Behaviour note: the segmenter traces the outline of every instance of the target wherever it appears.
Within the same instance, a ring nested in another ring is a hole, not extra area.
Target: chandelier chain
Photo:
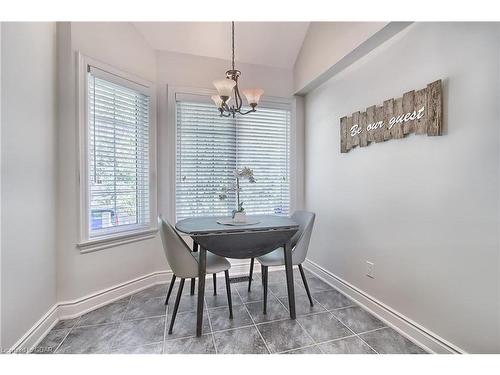
[[[232,21],[232,70],[235,70],[235,56],[234,39],[235,39],[234,34],[235,34],[234,29],[234,21]]]

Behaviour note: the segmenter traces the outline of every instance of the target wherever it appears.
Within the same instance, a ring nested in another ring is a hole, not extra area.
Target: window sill
[[[77,246],[80,250],[80,253],[83,254],[101,250],[122,245],[153,238],[156,236],[157,228],[148,229],[137,231],[118,234],[85,241],[78,243]]]

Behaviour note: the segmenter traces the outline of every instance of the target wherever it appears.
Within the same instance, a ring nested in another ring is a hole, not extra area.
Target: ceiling
[[[294,64],[309,26],[309,22],[235,22],[235,59],[239,62],[291,69]],[[170,51],[229,60],[231,56],[231,22],[134,22],[133,24],[137,30],[145,39],[153,49]]]

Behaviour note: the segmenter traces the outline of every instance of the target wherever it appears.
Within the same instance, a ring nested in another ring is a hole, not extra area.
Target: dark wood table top
[[[271,215],[247,215],[247,221],[259,221],[255,224],[237,225],[230,225],[220,224],[216,221],[223,219],[228,219],[228,217],[200,217],[183,219],[177,222],[175,226],[177,230],[190,236],[203,235],[228,234],[242,232],[255,232],[277,230],[298,229],[299,225],[289,217],[285,216]]]

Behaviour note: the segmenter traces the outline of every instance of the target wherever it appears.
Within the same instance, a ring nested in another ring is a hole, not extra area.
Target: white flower
[[[236,169],[232,172],[236,180],[231,183],[227,186],[222,186],[222,193],[219,194],[219,199],[222,200],[227,199],[228,196],[227,193],[229,191],[239,192],[243,190],[238,187],[239,180],[246,177],[249,183],[256,183],[256,179],[255,179],[253,174],[253,170],[248,167],[244,167],[241,169]],[[243,202],[238,202],[239,207],[238,209],[240,212],[244,210],[242,206]]]
[[[253,178],[253,170],[247,167],[244,167],[240,170],[236,169],[234,172],[235,177],[240,178],[245,177],[249,178]]]

